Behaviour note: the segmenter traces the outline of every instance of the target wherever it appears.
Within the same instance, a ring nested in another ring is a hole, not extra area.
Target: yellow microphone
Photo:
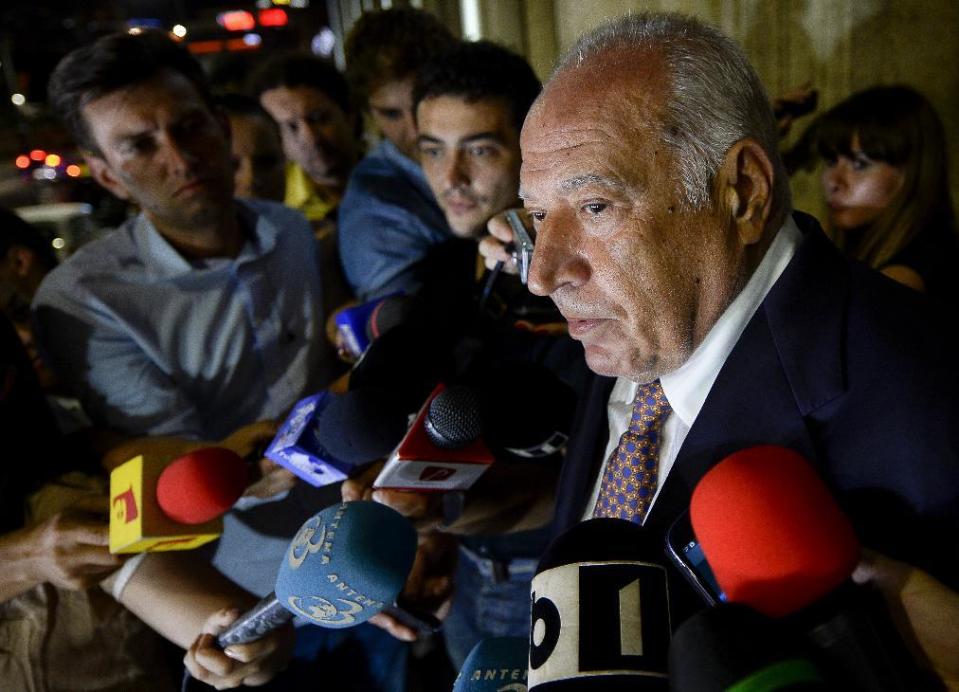
[[[110,514],[109,547],[111,553],[130,553],[193,549],[219,537],[223,527],[222,517],[246,488],[248,476],[245,462],[240,456],[227,449],[212,447],[193,451],[172,461],[138,455],[112,470],[110,481]]]

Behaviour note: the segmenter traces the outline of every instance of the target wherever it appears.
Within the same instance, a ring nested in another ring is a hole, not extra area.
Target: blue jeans
[[[444,623],[443,631],[448,653],[455,669],[459,671],[473,647],[483,639],[496,636],[518,636],[528,638],[530,623],[530,585],[539,560],[530,558],[518,558],[503,563],[507,568],[506,580],[497,581],[494,561],[482,557],[461,545],[455,580],[455,592],[452,608]]]

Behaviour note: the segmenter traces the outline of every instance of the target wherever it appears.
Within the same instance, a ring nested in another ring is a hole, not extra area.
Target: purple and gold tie
[[[632,416],[628,427],[621,437],[618,445],[608,461],[601,483],[599,496],[593,513],[594,517],[614,517],[642,523],[656,491],[659,455],[661,444],[661,428],[671,409],[659,381],[639,386],[633,404]]]

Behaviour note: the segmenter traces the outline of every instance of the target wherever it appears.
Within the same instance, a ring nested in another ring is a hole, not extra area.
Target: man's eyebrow
[[[424,143],[429,143],[442,144],[441,140],[437,138],[427,134],[419,134],[417,138],[417,142],[421,144]]]
[[[596,185],[612,189],[619,192],[623,191],[625,187],[621,181],[596,174],[586,174],[567,179],[560,184],[561,192],[568,193],[588,185]]]
[[[596,185],[610,189],[617,192],[623,192],[626,188],[625,184],[619,180],[597,174],[584,174],[567,179],[560,183],[560,189],[562,193],[568,193],[589,185]],[[528,197],[525,191],[521,188],[518,195],[521,200],[526,200]]]
[[[502,136],[496,132],[491,131],[487,132],[482,132],[470,135],[461,139],[459,143],[467,144],[482,140],[491,140],[500,144],[504,143]]]

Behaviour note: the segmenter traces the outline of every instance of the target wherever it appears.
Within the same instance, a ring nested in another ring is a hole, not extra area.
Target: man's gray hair
[[[712,182],[729,147],[746,137],[757,140],[774,164],[773,210],[782,213],[789,211],[791,204],[788,176],[778,153],[778,132],[768,96],[759,79],[740,47],[717,29],[690,17],[677,14],[644,13],[627,15],[608,22],[584,36],[560,58],[553,75],[578,67],[596,55],[621,48],[658,51],[669,69],[669,85],[663,113],[663,141],[676,151],[680,176],[687,200],[693,208],[702,208],[710,202]]]

